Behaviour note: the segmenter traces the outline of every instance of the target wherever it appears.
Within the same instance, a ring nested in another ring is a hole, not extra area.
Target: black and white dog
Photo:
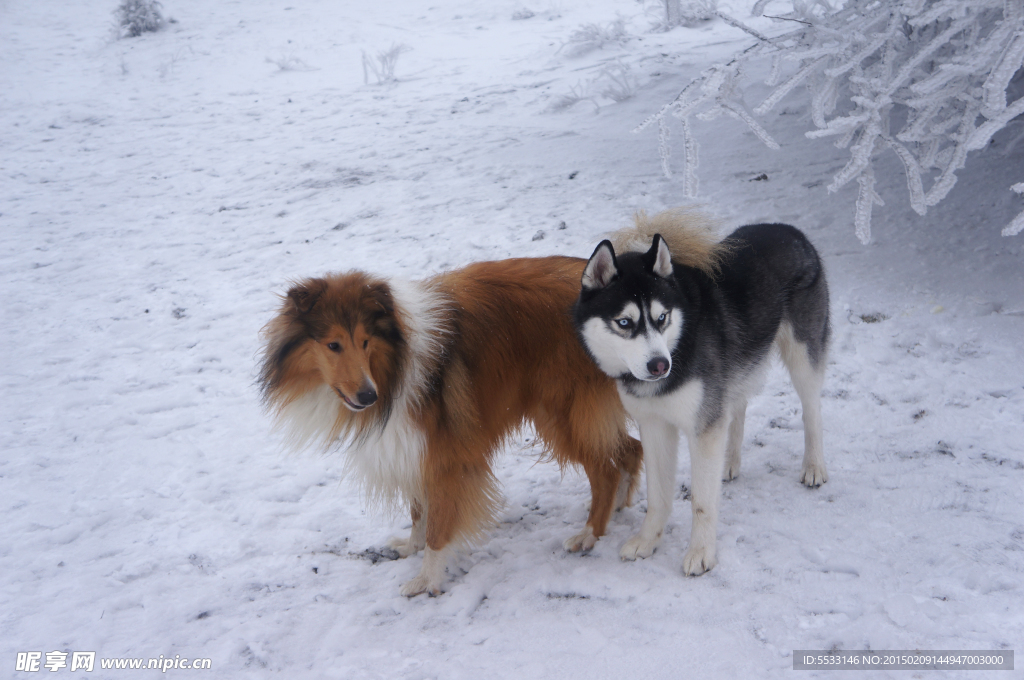
[[[821,393],[830,331],[828,289],[821,260],[809,240],[795,227],[779,224],[760,224],[742,227],[720,242],[695,214],[678,211],[647,218],[640,214],[636,227],[615,234],[618,248],[606,239],[596,249],[582,274],[582,290],[574,310],[577,330],[587,351],[604,373],[616,378],[623,405],[639,426],[647,475],[648,510],[640,532],[623,544],[621,558],[650,557],[658,544],[672,508],[680,431],[688,438],[691,461],[692,524],[690,545],[682,563],[685,575],[699,575],[716,565],[716,530],[721,482],[738,476],[747,399],[762,387],[773,345],[778,348],[802,403],[805,443],[801,482],[815,488],[828,480],[822,449]]]

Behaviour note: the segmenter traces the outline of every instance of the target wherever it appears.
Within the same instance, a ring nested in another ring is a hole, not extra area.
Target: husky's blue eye
[[[659,324],[664,323],[667,319],[667,313],[663,312],[658,318],[658,322]]]
[[[616,322],[620,328],[627,329],[632,325],[632,321],[627,318],[621,318],[616,320]]]

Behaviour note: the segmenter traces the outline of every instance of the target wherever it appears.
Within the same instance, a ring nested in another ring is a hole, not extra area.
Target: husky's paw
[[[641,534],[636,534],[625,543],[620,550],[620,559],[632,561],[638,558],[646,558],[652,555],[658,543],[658,539],[652,540],[645,539]]]
[[[739,476],[739,469],[740,471],[739,461],[731,462],[733,461],[727,461],[723,473],[722,481],[731,481],[735,479]]]
[[[407,538],[393,537],[387,541],[387,546],[395,550],[398,554],[400,558],[405,558],[415,554],[421,550],[424,546],[416,544],[411,535]]]
[[[828,481],[828,475],[824,465],[808,464],[803,467],[800,481],[808,487],[815,488],[820,486]]]
[[[564,541],[563,545],[566,551],[571,552],[586,552],[592,549],[596,543],[598,539],[593,533],[590,525],[587,525],[582,532],[569,538]]]
[[[410,581],[403,585],[400,592],[404,596],[409,597],[413,597],[425,592],[431,597],[435,597],[441,594],[440,584],[430,583],[430,579],[426,576],[421,574]]]
[[[691,547],[684,556],[683,561],[683,574],[689,576],[698,576],[712,569],[717,562],[714,548],[709,549],[706,547]]]

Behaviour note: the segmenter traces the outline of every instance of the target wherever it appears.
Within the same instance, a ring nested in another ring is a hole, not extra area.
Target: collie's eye
[[[363,349],[366,349],[368,345],[368,340],[364,340],[363,347]]]
[[[341,351],[341,347],[340,343],[336,342],[330,342],[327,346],[330,350],[337,353]]]
[[[623,329],[629,329],[632,325],[632,320],[628,318],[621,318],[614,321],[618,326]]]

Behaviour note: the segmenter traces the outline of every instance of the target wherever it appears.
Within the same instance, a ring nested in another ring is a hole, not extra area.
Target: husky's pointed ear
[[[593,290],[605,288],[618,274],[618,270],[613,247],[610,241],[606,239],[598,245],[584,269],[581,282],[584,289]]]
[[[672,276],[673,272],[673,268],[670,251],[665,241],[660,234],[655,234],[653,240],[650,250],[644,255],[643,260],[646,266],[656,275],[663,278],[668,278]]]
[[[302,315],[310,312],[327,287],[327,282],[323,279],[307,279],[294,286],[288,291],[287,299],[293,306],[295,311]]]

